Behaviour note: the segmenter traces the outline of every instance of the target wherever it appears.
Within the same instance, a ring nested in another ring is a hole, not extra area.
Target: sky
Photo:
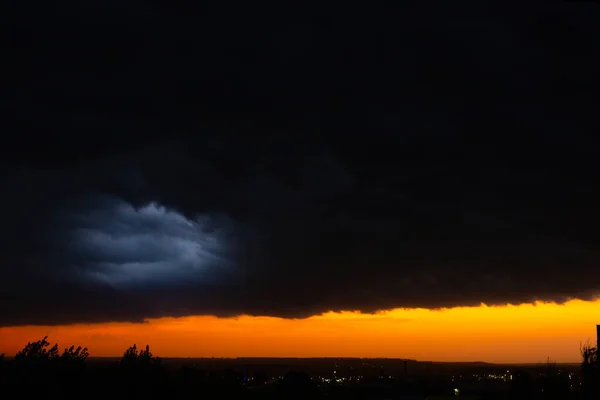
[[[558,363],[580,363],[580,345],[595,342],[595,330],[600,302],[587,302],[574,300],[564,305],[541,303],[527,305],[491,307],[486,306],[453,308],[440,310],[412,309],[399,309],[371,314],[363,314],[355,312],[329,313],[304,319],[242,316],[235,318],[219,318],[212,316],[169,317],[149,320],[143,325],[127,323],[78,324],[67,326],[28,326],[0,328],[0,351],[12,355],[23,347],[26,340],[36,340],[48,335],[52,342],[64,347],[74,344],[88,347],[91,354],[98,357],[120,356],[128,346],[150,344],[154,354],[175,357],[328,357],[404,358],[439,361],[484,361],[496,363],[546,363],[548,359]]]
[[[204,337],[208,347],[189,347],[190,355],[402,356],[423,359],[538,361],[547,357],[576,361],[580,343],[593,336],[600,286],[598,239],[598,115],[592,97],[600,91],[598,5],[591,3],[453,4],[409,2],[390,10],[287,8],[263,10],[254,5],[233,12],[225,5],[167,7],[131,0],[120,2],[64,2],[57,6],[15,5],[5,22],[10,44],[6,58],[10,72],[2,124],[8,134],[1,145],[0,308],[0,351],[13,352],[26,337],[52,333],[53,340],[82,342],[100,355],[119,355],[130,340],[151,342],[163,356],[183,355],[191,337]]]

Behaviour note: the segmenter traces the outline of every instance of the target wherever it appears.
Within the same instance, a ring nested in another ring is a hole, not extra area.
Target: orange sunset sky
[[[331,313],[300,320],[289,320],[267,317],[218,318],[203,316],[149,320],[144,324],[118,323],[86,324],[67,326],[35,326],[0,328],[0,352],[12,355],[29,341],[48,335],[50,341],[64,347],[74,344],[88,346],[91,356],[118,356],[133,343],[140,345],[150,344],[154,354],[164,357],[322,357],[333,356],[356,357],[396,357],[440,361],[541,362],[549,358],[557,362],[579,362],[579,345],[588,341],[595,343],[595,327],[600,321],[600,300],[589,302],[575,300],[562,305],[543,303],[516,306],[455,308],[436,311],[420,309],[398,309],[371,315],[351,312]]]

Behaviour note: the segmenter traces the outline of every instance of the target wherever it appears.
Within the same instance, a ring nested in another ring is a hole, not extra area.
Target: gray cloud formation
[[[398,307],[439,307],[592,297],[600,293],[598,238],[598,139],[593,135],[598,117],[586,99],[588,91],[599,87],[595,74],[600,60],[584,48],[600,36],[587,17],[594,9],[522,9],[520,13],[486,7],[463,10],[448,8],[441,19],[412,4],[392,26],[380,22],[355,38],[342,22],[331,33],[315,24],[271,28],[283,33],[274,40],[266,28],[250,30],[238,40],[222,33],[218,45],[189,43],[203,34],[182,15],[144,11],[142,21],[116,26],[100,40],[86,30],[70,42],[57,30],[47,31],[63,41],[37,43],[48,52],[32,51],[28,73],[16,74],[7,129],[14,133],[3,148],[0,244],[0,326],[105,321],[140,321],[152,317],[209,314],[227,316],[243,314],[303,317],[330,310],[374,310]],[[170,33],[142,29],[147,22],[162,15]],[[57,85],[62,88],[51,97],[43,94]],[[242,63],[241,54],[254,56]]]
[[[136,209],[128,203],[107,200],[105,209],[91,210],[84,214],[75,217],[74,228],[68,238],[70,252],[78,256],[73,266],[84,270],[82,278],[104,282],[115,286],[151,283],[167,283],[171,281],[194,280],[209,282],[219,273],[228,268],[227,253],[231,244],[227,242],[227,221],[220,222],[219,227],[211,231],[210,225],[215,223],[207,217],[198,216],[196,220],[191,221],[174,211],[170,211],[154,203]]]
[[[132,198],[118,197],[109,189],[119,185],[77,179],[93,174],[67,170],[35,178],[32,170],[13,180],[3,199],[6,214],[2,244],[2,275],[6,283],[0,313],[4,325],[116,320],[139,321],[151,317],[203,314],[228,315],[248,314],[303,317],[333,309],[371,311],[395,307],[437,307],[545,300],[563,301],[573,297],[589,299],[599,292],[593,266],[599,261],[594,239],[586,234],[595,215],[562,207],[560,193],[575,186],[541,184],[550,172],[531,168],[501,173],[508,186],[493,175],[495,169],[481,168],[477,173],[488,182],[466,188],[463,180],[426,163],[401,168],[404,184],[396,186],[397,174],[373,171],[379,177],[362,180],[331,157],[316,157],[297,163],[297,168],[268,174],[258,160],[247,178],[233,180],[213,174],[208,181],[218,181],[209,197],[216,199],[207,205],[203,192],[195,192],[173,172],[168,191],[160,192],[160,176],[146,176],[147,187],[155,190]],[[181,153],[180,164],[202,171],[204,161],[191,162]],[[137,202],[138,198],[162,198],[165,203]],[[190,206],[197,202],[206,206],[195,214]],[[527,208],[534,195],[546,200]],[[444,182],[434,182],[444,174]],[[202,178],[194,183],[203,187]]]

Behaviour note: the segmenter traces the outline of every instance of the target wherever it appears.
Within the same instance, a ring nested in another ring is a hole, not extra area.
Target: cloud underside
[[[104,162],[52,172],[22,169],[9,180],[3,201],[6,214],[2,242],[3,290],[0,295],[0,321],[5,325],[119,321],[142,321],[148,318],[207,314],[220,316],[255,315],[301,318],[333,310],[359,310],[365,312],[396,308],[434,308],[548,301],[562,302],[574,298],[589,300],[600,293],[597,272],[598,252],[590,235],[590,223],[597,215],[564,205],[570,186],[549,184],[531,186],[531,180],[544,181],[546,172],[526,169],[502,173],[503,180],[492,177],[493,169],[481,169],[488,181],[472,187],[453,176],[452,187],[426,179],[436,168],[414,163],[404,185],[394,188],[395,175],[380,170],[366,181],[332,156],[310,152],[298,165],[299,180],[294,182],[280,172],[267,172],[259,165],[247,176],[231,179],[215,173],[205,181],[179,180],[178,165],[200,172],[209,167],[182,152],[170,171],[163,170],[164,183],[158,175],[123,174],[132,158],[128,156],[116,173]],[[159,151],[146,161],[162,165]],[[566,182],[566,168],[553,178]],[[527,206],[535,197],[541,200],[536,206]],[[129,196],[128,187],[137,187],[135,195]],[[138,153],[136,160],[146,162]]]
[[[0,326],[143,320],[148,318],[204,314],[227,316],[245,314],[300,318],[333,310],[373,311],[403,307],[433,308],[593,298],[600,293],[599,211],[597,113],[586,94],[599,91],[600,60],[589,49],[600,40],[594,10],[529,8],[509,13],[483,6],[468,10],[412,5],[388,24],[402,31],[391,33],[384,22],[358,36],[342,25],[331,32],[305,23],[278,28],[276,37],[254,19],[243,35],[227,35],[221,27],[139,5],[105,13],[106,7],[70,20],[80,34],[66,34],[66,23],[33,21],[26,36],[15,21],[15,49],[37,47],[24,62],[22,53],[5,56],[24,76],[16,74],[11,84],[16,85],[3,131],[13,132],[1,148]],[[104,36],[87,29],[122,12]],[[217,30],[223,43],[201,45],[190,38],[212,38]]]

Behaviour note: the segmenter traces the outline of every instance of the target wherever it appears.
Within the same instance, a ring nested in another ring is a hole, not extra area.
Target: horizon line
[[[329,359],[336,360],[380,360],[405,361],[421,363],[456,364],[477,364],[500,365],[546,365],[549,361],[527,362],[496,362],[476,360],[472,361],[449,361],[421,360],[393,357],[350,357],[328,356],[300,357],[290,357],[280,356],[276,357],[262,356],[257,356],[251,357],[247,356],[231,357],[168,357],[157,356],[163,360],[262,360],[325,360]],[[575,364],[579,365],[581,361],[565,361],[559,362],[550,360],[550,364],[563,365],[571,365]],[[89,356],[88,359],[121,359],[122,356]],[[6,356],[7,359],[11,359],[15,356]]]

